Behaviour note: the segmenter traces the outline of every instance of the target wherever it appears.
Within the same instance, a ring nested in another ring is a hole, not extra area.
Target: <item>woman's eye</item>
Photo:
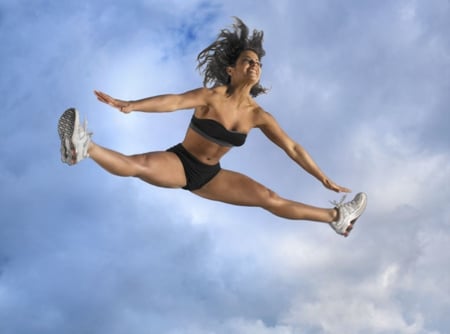
[[[250,63],[248,64],[252,66],[256,64],[257,66],[262,67],[262,64],[260,62],[252,60],[253,59],[246,59],[246,62]]]

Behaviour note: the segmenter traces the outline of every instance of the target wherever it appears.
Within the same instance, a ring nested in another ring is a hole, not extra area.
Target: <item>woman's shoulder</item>
[[[255,127],[262,127],[271,123],[275,120],[271,113],[270,113],[262,108],[262,107],[258,105],[257,104],[253,110],[253,118]]]
[[[226,91],[226,86],[224,89],[224,86],[219,86],[217,87],[201,87],[196,89],[196,91],[200,94],[204,95],[206,97],[216,97],[224,95]]]
[[[226,95],[227,91],[227,87],[222,85],[223,86],[217,86],[209,88],[207,88],[210,92],[211,94],[223,96]]]
[[[217,91],[213,88],[203,87],[199,87],[185,93],[186,94],[191,94],[204,101],[204,105],[207,105],[212,104],[217,95],[218,97]]]
[[[252,99],[252,103],[251,110],[255,118],[256,117],[264,117],[269,113],[265,111],[256,101]]]

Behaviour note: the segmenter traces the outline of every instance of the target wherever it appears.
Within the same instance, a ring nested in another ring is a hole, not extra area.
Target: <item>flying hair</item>
[[[263,31],[253,30],[252,35],[249,35],[249,28],[238,18],[234,16],[235,22],[232,26],[234,30],[222,29],[216,40],[206,48],[200,52],[197,58],[198,62],[197,68],[204,77],[203,84],[206,88],[209,84],[213,87],[230,84],[230,78],[226,71],[227,66],[234,66],[239,56],[243,51],[250,50],[256,53],[260,61],[265,54],[262,44],[263,40]],[[253,86],[250,92],[251,96],[255,97],[262,93],[266,93],[267,89],[261,86],[259,82]]]

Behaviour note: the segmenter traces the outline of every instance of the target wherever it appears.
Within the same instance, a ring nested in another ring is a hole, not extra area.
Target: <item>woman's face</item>
[[[234,66],[227,68],[228,73],[235,82],[237,81],[235,80],[253,83],[255,84],[259,82],[261,75],[261,64],[258,56],[255,52],[250,50],[246,50],[241,53],[238,58]]]

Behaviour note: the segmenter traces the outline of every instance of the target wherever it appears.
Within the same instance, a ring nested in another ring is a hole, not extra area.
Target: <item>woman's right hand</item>
[[[115,108],[124,113],[130,113],[132,110],[133,112],[132,105],[129,101],[118,100],[100,91],[94,90],[94,93],[99,101],[109,105],[114,108]]]

